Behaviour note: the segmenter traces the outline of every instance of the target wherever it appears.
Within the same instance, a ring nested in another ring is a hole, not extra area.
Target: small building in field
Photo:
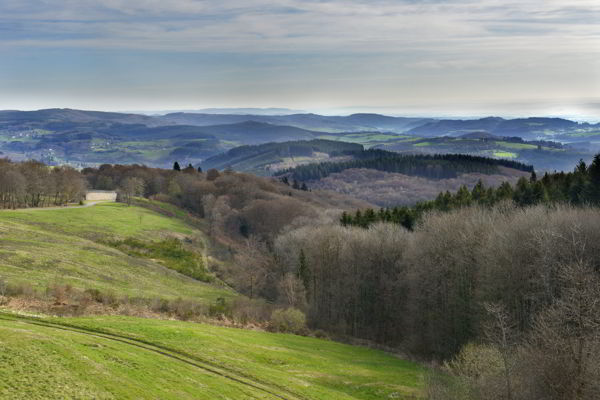
[[[87,201],[116,201],[117,197],[117,192],[113,191],[93,190],[86,192],[85,199]]]

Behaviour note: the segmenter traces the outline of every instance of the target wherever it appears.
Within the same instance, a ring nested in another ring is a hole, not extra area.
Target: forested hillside
[[[436,155],[403,155],[381,150],[366,150],[359,152],[354,152],[349,154],[354,160],[339,162],[328,162],[298,166],[294,168],[280,171],[276,173],[277,176],[288,175],[300,181],[308,181],[321,179],[331,174],[354,168],[364,168],[424,177],[432,179],[443,179],[456,178],[460,173],[479,172],[487,174],[498,172],[498,167],[502,166],[528,172],[532,171],[533,167],[515,161],[472,156],[458,154]]]
[[[344,213],[341,218],[342,225],[355,225],[365,227],[379,221],[398,223],[411,230],[423,214],[432,211],[448,211],[473,205],[490,207],[502,202],[511,201],[522,207],[540,204],[600,205],[600,155],[596,155],[592,163],[588,167],[582,160],[573,172],[567,173],[546,173],[539,181],[534,171],[529,179],[522,177],[514,187],[507,181],[497,187],[486,187],[480,180],[471,190],[463,185],[454,195],[448,191],[439,194],[435,200],[420,202],[412,207],[408,206],[388,208],[383,208],[376,212],[372,209],[359,210],[353,215]]]
[[[434,199],[440,191],[457,190],[463,185],[471,186],[482,180],[487,185],[495,187],[506,181],[515,184],[520,177],[528,175],[533,167],[509,160],[500,160],[475,156],[451,154],[437,155],[419,155],[401,154],[380,150],[371,149],[362,151],[344,153],[345,159],[312,163],[278,171],[274,174],[291,182],[296,181],[312,189],[330,190],[364,200],[380,206],[414,205],[416,202]]]

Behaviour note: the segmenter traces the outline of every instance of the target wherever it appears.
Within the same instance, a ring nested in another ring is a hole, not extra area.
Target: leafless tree
[[[600,280],[598,272],[582,261],[562,266],[560,270],[561,293],[554,303],[537,317],[527,348],[530,357],[536,360],[539,381],[539,385],[547,389],[546,398],[565,400],[569,399],[580,400],[595,399],[600,391],[600,320]]]
[[[124,179],[121,184],[121,192],[127,204],[131,205],[132,201],[135,196],[139,196],[143,194],[144,190],[144,182],[142,179],[135,177],[130,177]]]

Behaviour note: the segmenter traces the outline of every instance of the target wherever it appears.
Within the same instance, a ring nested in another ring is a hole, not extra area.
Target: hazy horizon
[[[195,107],[143,109],[101,108],[88,108],[75,105],[50,105],[38,108],[12,108],[0,109],[0,111],[37,111],[47,109],[71,109],[76,110],[127,113],[149,115],[162,115],[181,112],[189,113],[226,114],[259,115],[282,115],[312,113],[329,116],[345,116],[363,113],[368,114],[370,113],[398,117],[462,119],[475,119],[487,117],[500,117],[505,119],[538,117],[553,118],[562,118],[582,122],[596,123],[600,121],[600,114],[593,112],[600,107],[595,102],[572,107],[556,106],[532,105],[525,107],[521,105],[512,105],[512,107],[496,107],[492,105],[487,107],[458,109],[414,108],[407,107],[402,110],[391,107],[353,107],[318,109],[292,109],[285,107],[246,107],[242,106],[204,107]],[[513,112],[506,110],[512,108]]]

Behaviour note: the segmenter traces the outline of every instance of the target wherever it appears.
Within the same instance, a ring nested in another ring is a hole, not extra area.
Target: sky
[[[396,115],[499,115],[503,116],[554,115],[600,120],[600,0],[447,0],[279,0],[0,0],[0,109],[35,109],[57,107],[104,110],[158,110],[199,109],[207,107],[283,107],[323,113],[378,112]]]

